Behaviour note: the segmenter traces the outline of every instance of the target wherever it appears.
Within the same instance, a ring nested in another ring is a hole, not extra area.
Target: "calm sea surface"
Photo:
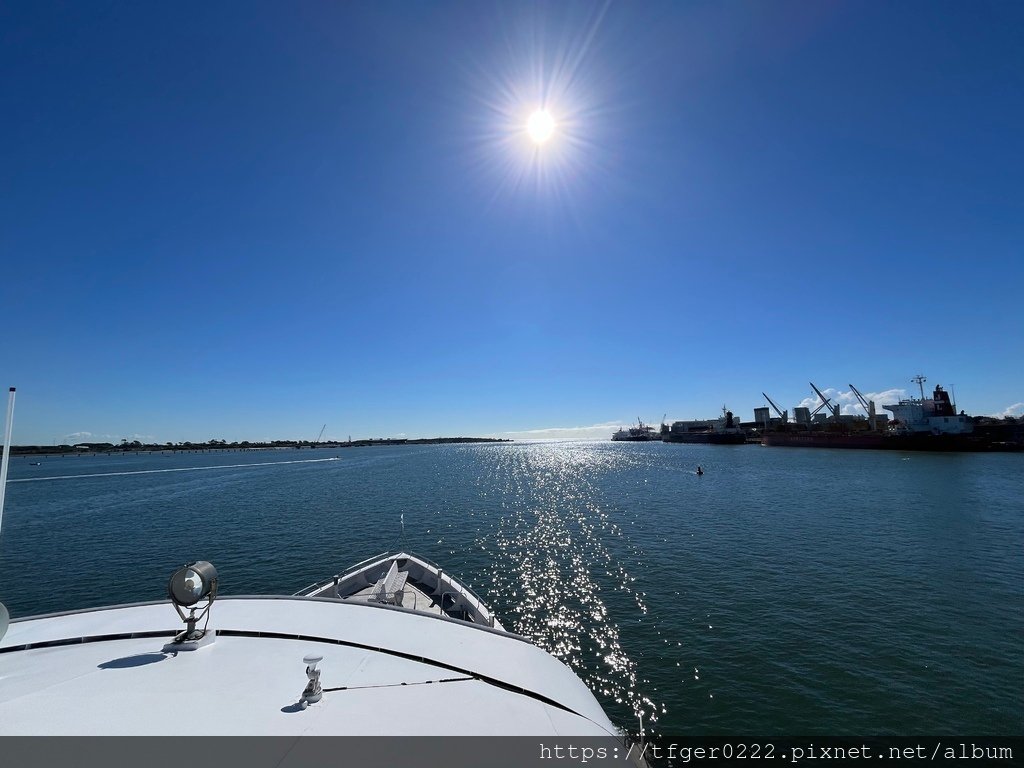
[[[169,574],[186,560],[209,559],[220,570],[222,594],[290,593],[399,543],[404,514],[404,545],[461,576],[494,606],[502,622],[564,660],[591,686],[618,724],[635,731],[639,717],[662,734],[815,735],[955,734],[1017,736],[1024,734],[1024,455],[935,454],[725,446],[559,442],[555,443],[429,446],[12,460],[0,545],[0,597],[16,616],[164,597]]]

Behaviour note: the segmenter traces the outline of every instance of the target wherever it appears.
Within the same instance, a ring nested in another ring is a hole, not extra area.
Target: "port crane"
[[[812,416],[826,406],[830,410],[835,421],[839,422],[839,415],[840,407],[838,404],[832,405],[830,398],[826,397],[812,382],[808,382],[816,394],[822,401],[811,413]]]
[[[317,445],[322,437],[326,428],[326,423],[325,423],[322,428],[316,440],[315,442],[314,440],[314,445]]]
[[[763,391],[762,394],[765,399],[778,415],[783,424],[788,422],[788,411],[784,411],[779,408]]]
[[[868,401],[853,384],[849,384],[852,391],[857,398],[860,404],[865,410],[868,416],[870,429],[874,432],[877,428],[876,410],[874,401]]]

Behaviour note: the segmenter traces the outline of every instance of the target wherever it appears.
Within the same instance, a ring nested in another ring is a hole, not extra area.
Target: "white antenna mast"
[[[2,519],[8,469],[10,448],[13,425],[13,414],[15,399],[15,388],[11,387],[9,391],[9,396],[6,420],[6,424],[2,455],[2,459],[0,459],[0,527],[2,527]]]
[[[13,424],[13,413],[15,398],[15,387],[10,387],[4,441],[0,463],[0,526],[2,526],[2,516],[5,492],[6,488],[10,446]],[[5,634],[9,624],[9,613],[5,605],[0,602],[0,640]]]
[[[918,383],[919,385],[921,395],[921,399],[923,402],[924,398],[923,383],[928,379],[924,376],[919,374],[910,381],[913,383]]]

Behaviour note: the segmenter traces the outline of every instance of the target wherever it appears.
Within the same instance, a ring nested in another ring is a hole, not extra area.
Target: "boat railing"
[[[350,567],[340,576],[334,576],[330,578],[313,583],[293,593],[293,596],[302,596],[330,585],[343,578],[347,574],[355,572],[364,566],[398,553],[383,552],[379,554],[365,559]]]
[[[440,599],[440,606],[443,613],[445,610],[445,598],[451,596],[454,606],[459,603],[458,598],[475,597],[476,606],[469,602],[469,607],[473,609],[476,616],[484,621],[479,622],[491,627],[494,627],[494,616],[490,609],[480,600],[473,595],[468,589],[456,591],[454,590],[442,591]],[[451,583],[451,586],[460,586],[462,585]]]
[[[475,603],[474,608],[479,614],[488,616],[488,622],[492,627],[494,619],[491,611],[487,604],[468,584],[448,578],[446,582],[442,581],[445,572],[441,566],[424,556],[407,552],[393,552],[387,551],[365,559],[348,568],[343,575],[316,582],[294,593],[295,596],[303,596],[313,592],[321,590],[372,563],[389,559],[403,554],[433,569],[438,579],[438,589],[443,590],[446,584],[459,589],[457,594]]]
[[[485,609],[487,613],[490,613],[484,600],[468,584],[449,578],[447,583],[452,586],[457,586],[461,595],[470,597],[475,601],[478,609]],[[426,558],[419,555],[412,556],[435,569],[439,582],[439,589],[443,589],[442,576],[444,572],[442,567]]]
[[[444,594],[458,595],[468,599],[478,613],[482,614],[486,614],[491,617],[490,621],[494,622],[488,605],[468,586],[450,579],[447,584],[452,587],[458,587],[458,592],[452,591],[442,593],[442,601]],[[439,584],[439,588],[443,589],[444,584]]]
[[[388,552],[369,558],[350,568],[348,572],[356,571],[362,566],[377,560],[392,557],[403,554],[432,568],[435,572],[439,579],[439,590],[442,586],[440,582],[444,570],[441,566],[428,558],[419,554],[414,554],[407,552]],[[487,604],[468,584],[449,578],[448,583],[459,587],[462,594],[470,597],[477,603],[477,607],[486,609]],[[325,580],[322,585],[326,586],[332,580]]]

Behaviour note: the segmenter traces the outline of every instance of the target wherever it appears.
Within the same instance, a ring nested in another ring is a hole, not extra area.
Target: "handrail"
[[[442,570],[441,566],[425,557],[402,550],[398,552],[387,551],[365,559],[347,569],[341,577],[343,579],[367,564],[404,554],[411,558],[435,569],[439,575]],[[477,607],[484,609],[490,616],[490,610],[486,602],[469,586],[453,579],[449,575],[448,581],[452,584],[458,585],[463,594],[467,594],[477,602]],[[333,578],[317,582],[295,593],[294,596],[302,596],[309,591],[322,588],[333,583]],[[443,586],[439,579],[439,588]]]
[[[487,608],[487,604],[480,596],[475,593],[471,587],[460,580],[453,579],[449,574],[448,579],[449,583],[458,586],[463,594],[467,594],[476,600],[478,607]],[[440,575],[441,569],[439,565],[417,555],[412,556],[434,567]],[[439,587],[443,586],[439,578]]]
[[[453,600],[453,607],[461,605],[468,606],[461,609],[464,614],[471,612],[469,619],[471,623],[494,627],[495,619],[488,606],[481,604],[473,605],[473,602],[462,602],[457,599],[459,597],[466,598],[465,593],[459,593],[449,590],[441,593],[440,602],[439,606],[442,612],[446,614],[446,610],[444,606],[444,601],[446,596],[452,596]]]
[[[381,559],[385,559],[393,554],[401,554],[399,553],[392,553],[386,551],[377,555],[365,559],[348,568],[339,578],[343,579],[353,572],[365,565]],[[306,592],[316,589],[319,589],[333,583],[334,577],[313,583],[294,593],[293,596],[301,596]]]
[[[454,599],[458,595],[453,591],[446,591],[441,594],[439,606],[442,614],[448,615],[446,610],[444,601],[446,596],[453,596],[453,608],[458,605],[458,601]]]

